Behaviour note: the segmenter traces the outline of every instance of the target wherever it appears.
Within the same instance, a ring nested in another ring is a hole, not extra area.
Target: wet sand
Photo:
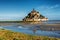
[[[0,23],[0,26],[6,26],[13,25],[17,27],[17,26],[28,27],[35,27],[39,26],[40,31],[41,30],[48,31],[60,31],[60,24],[43,24],[37,23],[39,24],[34,24],[22,23]]]
[[[49,31],[60,31],[60,24],[43,24],[45,25],[41,25],[40,29],[42,30]]]

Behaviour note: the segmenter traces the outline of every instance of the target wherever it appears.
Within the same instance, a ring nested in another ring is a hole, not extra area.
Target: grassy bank
[[[8,30],[0,29],[0,40],[60,40],[59,38],[48,37],[46,36],[40,36],[30,35],[22,33],[15,32]]]

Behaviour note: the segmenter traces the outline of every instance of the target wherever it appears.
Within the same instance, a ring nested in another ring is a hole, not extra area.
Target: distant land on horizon
[[[0,21],[22,21],[22,20],[24,17],[23,18],[19,17],[18,18],[8,19],[0,19]],[[48,19],[48,21],[55,20],[56,21],[60,21],[60,20],[56,19],[50,19],[52,20]]]

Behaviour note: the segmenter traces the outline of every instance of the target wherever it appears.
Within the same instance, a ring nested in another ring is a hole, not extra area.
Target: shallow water
[[[36,30],[35,34],[32,29],[30,28],[32,27],[27,27],[17,26],[19,27],[11,26],[1,26],[0,28],[3,28],[7,30],[11,30],[16,32],[20,32],[28,34],[35,35],[47,36],[52,37],[56,37],[60,38],[60,34],[57,32],[60,32],[60,31],[46,31]]]
[[[49,21],[45,21],[44,23],[49,24],[60,24],[60,20],[47,20]]]
[[[0,26],[0,28],[3,28],[7,30],[11,30],[17,32],[21,32],[27,34],[36,35],[40,36],[38,35],[43,36],[55,37],[60,38],[60,30],[58,31],[43,31],[38,28],[41,26],[39,25],[37,23],[37,26],[40,26],[38,27],[36,27],[36,25],[29,25],[28,26],[24,24],[25,26],[24,28],[22,24],[22,27],[21,25],[17,26],[19,25],[10,25],[4,26]],[[52,21],[48,22],[50,21],[46,22],[43,24],[47,23],[45,24],[55,24],[53,23],[57,24],[55,23],[60,23],[60,21],[56,22],[58,21],[53,21],[55,22]],[[36,30],[34,32],[34,29],[38,29]],[[59,26],[59,28],[60,28],[60,27]]]

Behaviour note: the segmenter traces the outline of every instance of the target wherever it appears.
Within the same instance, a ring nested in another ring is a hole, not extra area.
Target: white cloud
[[[36,8],[38,9],[46,9],[44,10],[49,9],[51,9],[60,7],[60,5],[56,4],[56,5],[49,6],[47,5],[43,5]]]
[[[50,8],[56,8],[60,6],[56,4],[57,5],[50,6]]]

